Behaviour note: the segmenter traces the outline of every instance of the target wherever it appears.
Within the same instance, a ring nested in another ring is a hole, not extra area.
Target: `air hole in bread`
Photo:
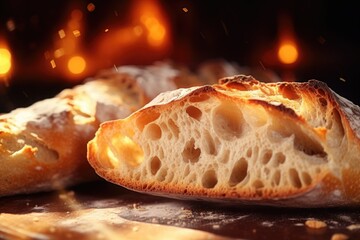
[[[236,104],[228,103],[223,103],[214,110],[212,118],[214,131],[215,131],[217,135],[223,139],[227,140],[231,140],[235,138],[239,138],[241,136],[243,123],[244,122],[242,114],[240,110]]]
[[[310,185],[312,183],[312,179],[311,175],[307,172],[302,172],[301,176],[302,182],[306,185]]]
[[[150,112],[145,114],[145,113],[139,115],[135,122],[137,127],[142,131],[146,125],[154,121],[158,118],[159,118],[160,114],[159,112],[151,111]]]
[[[276,185],[274,186],[278,186],[280,184],[281,178],[281,174],[280,170],[275,170],[275,171],[272,176],[272,182]]]
[[[182,157],[185,162],[189,162],[194,163],[198,161],[200,157],[201,153],[201,151],[200,149],[195,147],[195,142],[193,138],[187,142],[184,149],[182,153]]]
[[[325,161],[327,161],[327,154],[319,142],[312,139],[305,135],[301,137],[296,137],[295,135],[294,145],[295,149],[301,151],[310,156],[317,156],[321,158]]]
[[[250,125],[256,128],[263,126],[267,123],[268,119],[268,114],[263,107],[261,107],[254,105],[244,105],[242,108],[242,115],[245,121]]]
[[[246,153],[246,157],[249,158],[251,158],[252,154],[252,148],[248,148]]]
[[[156,140],[160,139],[162,135],[162,131],[160,127],[158,127],[160,126],[154,123],[149,124],[146,128],[146,137],[152,140]]]
[[[209,154],[214,155],[218,154],[217,153],[217,150],[215,145],[214,140],[210,134],[207,130],[204,130],[203,135],[204,136],[203,140],[203,146],[204,146],[203,150]]]
[[[319,141],[314,138],[308,133],[304,132],[301,127],[290,121],[285,124],[279,119],[273,119],[272,124],[270,128],[270,132],[273,132],[269,136],[273,142],[277,142],[282,139],[287,138],[294,137],[294,148],[308,155],[312,156],[316,155],[321,158],[325,160],[327,155]]]
[[[278,152],[274,154],[273,161],[274,166],[276,167],[281,164],[284,164],[286,160],[286,156],[281,152]]]
[[[115,159],[121,159],[128,165],[133,167],[137,167],[138,166],[143,162],[144,158],[144,153],[141,147],[129,137],[124,135],[119,135],[119,137],[112,137],[111,142],[109,150],[110,151],[115,155]],[[112,164],[115,166],[119,165],[117,164],[118,160]],[[122,156],[121,158],[117,156]]]
[[[198,108],[193,106],[188,106],[186,109],[186,113],[191,117],[199,121],[202,115],[202,111]]]
[[[179,129],[179,128],[175,122],[170,118],[169,120],[168,118],[168,126],[172,134],[175,138],[178,138],[180,130]]]
[[[205,188],[214,188],[216,185],[218,181],[216,173],[213,169],[210,169],[205,172],[202,178],[202,186]]]
[[[264,186],[263,182],[260,180],[258,179],[254,181],[252,185],[253,185],[254,188],[263,188]]]
[[[345,135],[345,131],[341,121],[341,119],[340,115],[338,111],[334,109],[332,112],[332,117],[328,127],[326,128],[330,129],[327,131],[327,144],[331,147],[339,147],[341,144]]]
[[[155,156],[151,158],[150,163],[150,171],[152,175],[156,175],[156,174],[159,170],[161,167],[161,159],[160,161],[159,157]]]
[[[293,187],[297,188],[301,188],[302,186],[301,180],[299,176],[299,174],[297,170],[293,168],[290,168],[288,174],[289,174],[289,178],[290,182],[291,183]]]
[[[167,175],[167,168],[164,167],[162,168],[158,171],[158,173],[156,177],[157,180],[161,182],[165,180]]]
[[[242,157],[241,159],[236,162],[232,169],[229,181],[229,186],[234,186],[240,183],[246,178],[248,170],[248,163],[245,158]]]
[[[189,98],[189,101],[192,102],[202,102],[207,100],[211,97],[209,95],[205,94],[201,94],[197,95],[194,95]]]
[[[315,87],[317,91],[317,94],[321,96],[325,96],[326,95],[324,90],[321,88]]]
[[[319,97],[318,100],[320,104],[322,107],[326,107],[327,105],[327,100],[323,97]]]
[[[300,99],[300,97],[296,90],[295,90],[294,86],[287,84],[285,84],[280,86],[279,91],[282,95],[283,97],[291,100],[295,100]]]
[[[262,152],[261,159],[262,164],[266,165],[270,160],[272,156],[272,151],[270,149],[266,149]]]

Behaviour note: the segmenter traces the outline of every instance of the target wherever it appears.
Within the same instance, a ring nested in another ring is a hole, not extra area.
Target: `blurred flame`
[[[85,17],[96,9],[94,3],[90,2],[81,6],[72,4],[69,8],[62,25],[55,32],[51,48],[45,50],[44,57],[47,65],[46,73],[62,77],[64,80],[75,81],[82,81],[83,77],[95,73],[100,69],[116,65],[126,64],[134,62],[138,64],[146,64],[167,56],[170,50],[171,44],[171,36],[169,22],[165,12],[162,8],[159,0],[148,0],[144,1],[139,0],[135,1],[131,1],[127,8],[121,13],[114,9],[114,13],[116,17],[124,16],[119,23],[112,21],[111,26],[105,26],[99,35],[91,44],[84,42],[84,37],[86,34],[84,31]]]
[[[0,76],[6,75],[10,71],[11,67],[11,55],[10,51],[6,48],[0,48]]]
[[[285,14],[281,14],[279,20],[279,42],[277,54],[279,60],[282,64],[291,65],[289,64],[294,64],[298,61],[299,55],[299,50],[297,45],[294,31],[293,27],[292,22],[289,16]]]
[[[67,65],[69,71],[73,74],[79,74],[83,73],[86,67],[86,62],[84,58],[80,56],[73,56],[68,60],[68,64]]]
[[[154,0],[149,1],[138,1],[134,4],[133,9],[131,16],[132,22],[137,26],[141,26],[144,30],[144,34],[146,34],[147,42],[150,46],[155,47],[161,47],[166,43],[168,30],[167,21],[163,12],[158,2]]]
[[[6,84],[8,83],[8,80],[10,77],[11,72],[13,67],[12,64],[12,54],[5,40],[2,40],[0,37],[0,83],[2,82]]]
[[[106,34],[99,38],[96,44],[98,58],[105,59],[109,61],[116,61],[116,65],[122,60],[128,60],[134,58],[140,62],[152,58],[153,61],[158,56],[166,53],[169,51],[170,43],[170,31],[167,18],[158,0],[150,0],[144,1],[138,0],[133,2],[129,9],[127,19],[123,25],[110,30],[108,29],[105,30]],[[113,62],[107,64],[113,65]]]
[[[289,42],[282,42],[278,50],[278,57],[281,62],[285,64],[292,64],[296,62],[298,58],[298,52],[296,44],[293,42],[289,41]]]

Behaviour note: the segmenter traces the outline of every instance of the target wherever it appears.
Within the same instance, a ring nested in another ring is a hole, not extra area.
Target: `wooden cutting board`
[[[360,239],[360,209],[343,209],[339,208],[323,209],[291,209],[267,207],[227,206],[218,203],[196,202],[183,201],[158,197],[136,193],[110,183],[101,181],[84,184],[70,189],[54,192],[0,198],[0,239],[158,239],[269,239],[321,239],[333,240],[348,239]]]

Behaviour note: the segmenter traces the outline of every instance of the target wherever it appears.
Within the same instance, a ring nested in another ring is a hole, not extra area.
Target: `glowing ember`
[[[93,12],[95,9],[95,5],[93,3],[89,3],[87,6],[87,10],[90,12]]]
[[[297,48],[295,44],[291,42],[286,43],[282,44],[281,45],[278,50],[278,57],[281,62],[285,64],[292,64],[296,62],[298,58],[298,52]]]
[[[56,66],[56,64],[54,60],[51,60],[50,63],[52,68],[55,68]]]
[[[62,39],[66,36],[65,31],[62,29],[58,31],[59,38]]]
[[[78,30],[74,30],[73,33],[73,34],[75,37],[79,37],[81,34],[82,33]]]
[[[74,74],[79,74],[83,73],[86,67],[86,62],[84,58],[80,56],[75,56],[70,58],[67,65],[70,72]]]
[[[9,32],[10,30],[10,32],[15,30],[16,26],[15,28],[15,22],[11,19],[9,19],[6,23],[6,25]]]
[[[60,49],[56,49],[54,52],[54,56],[55,58],[59,58],[63,56],[65,53],[64,49],[62,48],[58,48]]]
[[[11,67],[11,54],[9,50],[5,48],[0,48],[0,76],[3,75],[5,75],[10,71]]]
[[[186,13],[189,11],[185,6],[184,8],[181,9]]]

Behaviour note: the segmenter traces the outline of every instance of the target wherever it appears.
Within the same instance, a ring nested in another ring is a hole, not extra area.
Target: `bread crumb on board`
[[[305,224],[307,227],[315,229],[318,229],[327,227],[327,224],[325,222],[318,220],[312,219],[310,219],[306,221]]]
[[[347,225],[347,229],[353,231],[351,230],[356,230],[360,229],[360,224],[352,224],[348,226]]]
[[[332,235],[331,240],[345,240],[349,239],[349,236],[345,235],[347,234],[340,233],[336,233]]]

